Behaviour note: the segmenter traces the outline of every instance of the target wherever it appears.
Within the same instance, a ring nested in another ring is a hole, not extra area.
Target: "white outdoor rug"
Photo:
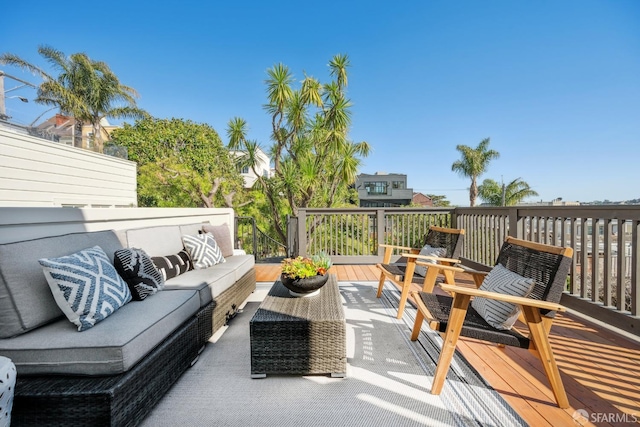
[[[342,379],[325,376],[285,376],[269,375],[263,379],[250,379],[249,321],[259,306],[259,302],[249,302],[216,343],[209,343],[196,364],[184,374],[141,424],[148,427],[163,426],[380,426],[520,426],[526,424],[500,396],[484,382],[460,355],[456,355],[442,393],[438,397],[429,393],[441,339],[438,334],[425,327],[419,341],[411,342],[409,338],[416,310],[408,304],[403,320],[396,320],[398,291],[387,285],[382,299],[376,298],[377,282],[339,282],[347,323],[347,377]]]

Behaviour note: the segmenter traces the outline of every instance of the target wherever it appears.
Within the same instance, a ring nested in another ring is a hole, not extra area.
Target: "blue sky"
[[[468,206],[469,180],[451,172],[451,164],[459,158],[458,143],[474,147],[484,138],[491,138],[490,147],[501,153],[481,178],[509,181],[520,177],[540,194],[529,202],[562,197],[566,201],[621,200],[640,198],[640,0],[510,0],[377,2],[373,1],[331,1],[209,2],[185,0],[177,3],[128,1],[51,3],[38,0],[4,3],[0,17],[0,52],[16,53],[28,61],[45,66],[36,49],[45,43],[68,54],[85,51],[92,59],[105,61],[123,82],[139,91],[138,105],[159,118],[176,117],[212,125],[226,143],[226,123],[238,115],[249,122],[249,136],[268,148],[270,120],[264,109],[266,70],[279,62],[288,66],[299,80],[307,73],[328,82],[327,63],[334,54],[348,54],[351,63],[348,93],[353,105],[350,139],[368,142],[374,150],[362,163],[361,173],[389,172],[404,173],[414,191],[444,195],[455,205]],[[7,99],[7,113],[20,123],[31,123],[46,107]],[[24,71],[2,65],[5,72],[36,83],[40,81]],[[24,87],[6,95],[35,96],[35,91]],[[16,82],[5,81],[5,90]]]

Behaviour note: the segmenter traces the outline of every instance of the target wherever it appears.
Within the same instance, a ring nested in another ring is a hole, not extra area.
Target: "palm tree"
[[[478,194],[477,178],[487,170],[488,164],[491,160],[500,157],[497,151],[488,149],[490,138],[485,138],[480,142],[478,146],[474,149],[465,145],[457,145],[456,149],[462,154],[462,158],[452,164],[452,171],[459,173],[462,176],[471,178],[470,195],[470,207],[475,206],[475,202]]]
[[[101,122],[104,118],[124,119],[129,118],[142,118],[148,115],[145,111],[136,107],[135,98],[139,96],[133,88],[121,84],[116,76],[110,69],[106,63],[92,60],[84,53],[73,54],[67,58],[61,51],[47,46],[40,46],[37,51],[53,68],[59,71],[58,77],[54,77],[50,75],[41,68],[26,61],[14,54],[8,53],[0,55],[0,63],[19,67],[41,76],[44,80],[39,86],[35,102],[54,107],[58,107],[62,114],[72,116],[80,128],[85,124],[90,124],[93,129],[94,140],[97,151],[102,152],[104,143],[102,136],[103,128]]]
[[[521,180],[521,178],[517,178],[506,185],[504,183],[500,184],[492,179],[485,179],[482,184],[478,187],[479,197],[486,203],[493,206],[513,206],[517,204],[527,197],[538,196],[537,192],[531,189],[528,183]]]

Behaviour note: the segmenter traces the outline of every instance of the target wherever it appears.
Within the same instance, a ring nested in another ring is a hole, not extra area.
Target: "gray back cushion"
[[[178,225],[156,226],[133,229],[126,230],[127,246],[131,248],[136,248],[143,249],[149,256],[154,257],[172,255],[176,254],[183,249],[182,235],[186,234],[193,235],[197,235],[202,226],[202,222],[197,224]]]
[[[38,260],[42,258],[48,258],[69,255],[80,250],[98,245],[103,249],[112,262],[115,251],[123,247],[115,231],[100,231],[68,234],[0,245],[0,339],[16,336],[61,317],[63,314],[54,299]]]

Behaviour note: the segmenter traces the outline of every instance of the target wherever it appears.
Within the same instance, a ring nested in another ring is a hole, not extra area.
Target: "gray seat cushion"
[[[53,321],[63,315],[53,297],[38,259],[64,256],[94,246],[100,246],[112,262],[114,252],[123,247],[115,231],[76,233],[5,244],[0,245],[0,338],[12,337]]]
[[[236,281],[243,277],[247,272],[254,268],[255,264],[255,259],[254,255],[236,255],[225,258],[226,262],[215,266],[220,268],[232,270],[234,271],[235,279]]]
[[[236,282],[234,270],[220,268],[223,264],[219,264],[208,268],[197,270],[192,270],[166,281],[165,286],[165,290],[186,289],[199,289],[203,292],[209,292],[209,300],[216,297],[230,287]],[[201,300],[204,301],[207,295],[201,295]],[[206,284],[207,288],[206,290],[202,288],[202,284]]]
[[[199,295],[193,290],[161,291],[141,301],[133,301],[122,307],[113,315],[86,331],[78,332],[75,326],[65,319],[46,325],[28,333],[13,338],[0,340],[0,353],[12,359],[16,366],[19,374],[111,375],[127,371],[167,337],[176,328],[198,312],[200,308]]]
[[[253,255],[237,255],[226,258],[226,263],[217,264],[204,269],[196,270],[192,270],[166,281],[165,284],[165,289],[169,290],[174,289],[199,289],[203,291],[201,284],[207,284],[211,295],[214,299],[223,292],[233,285],[249,271],[254,268],[255,263],[255,259]],[[206,296],[202,294],[201,301],[205,304],[211,300],[206,300]]]

